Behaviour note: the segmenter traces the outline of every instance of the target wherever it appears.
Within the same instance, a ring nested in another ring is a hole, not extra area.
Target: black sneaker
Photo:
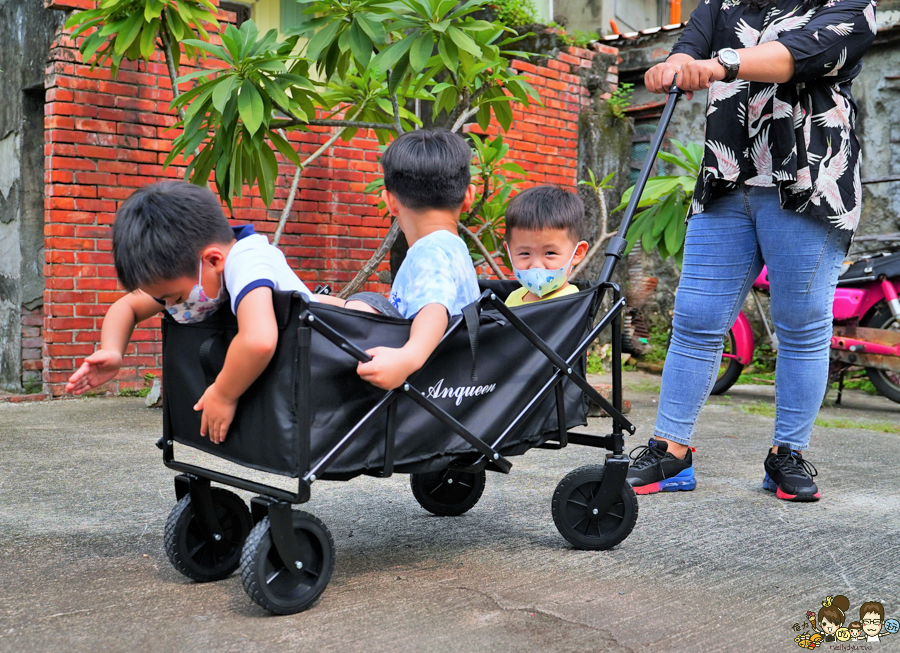
[[[817,501],[821,497],[813,478],[818,475],[816,468],[808,461],[804,460],[801,453],[784,446],[779,446],[776,453],[769,452],[763,464],[766,472],[763,483],[764,489],[775,493],[778,498],[791,501]]]
[[[640,446],[631,451],[630,456],[634,461],[628,471],[627,482],[631,484],[636,494],[650,494],[662,491],[693,490],[697,486],[692,465],[692,453],[689,448],[684,459],[679,459],[667,451],[667,442],[651,439],[647,446]],[[639,452],[636,457],[634,452]]]

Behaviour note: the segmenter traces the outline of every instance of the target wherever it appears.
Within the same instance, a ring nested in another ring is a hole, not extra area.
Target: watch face
[[[717,54],[723,63],[730,66],[733,65],[737,65],[740,63],[740,59],[738,53],[732,49],[723,49]]]

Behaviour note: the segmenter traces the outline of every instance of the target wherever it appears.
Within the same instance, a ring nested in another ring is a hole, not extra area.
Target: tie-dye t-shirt
[[[460,237],[444,230],[434,232],[416,241],[409,250],[393,282],[390,297],[391,304],[407,319],[413,319],[420,310],[429,304],[435,303],[443,305],[451,316],[460,314],[464,306],[476,300],[480,293],[476,275],[468,249]]]

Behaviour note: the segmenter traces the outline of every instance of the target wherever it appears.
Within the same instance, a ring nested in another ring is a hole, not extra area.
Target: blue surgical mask
[[[203,262],[201,258],[198,282],[193,288],[186,301],[172,305],[166,304],[166,310],[178,323],[196,323],[202,321],[218,309],[220,305],[225,299],[224,286],[221,282],[218,294],[215,298],[208,298],[202,286],[202,270]]]
[[[516,278],[524,288],[540,298],[544,297],[560,289],[567,281],[571,265],[577,246],[566,265],[558,269],[544,269],[540,268],[520,269],[513,267],[513,271]],[[508,245],[506,245],[508,254],[512,260]]]

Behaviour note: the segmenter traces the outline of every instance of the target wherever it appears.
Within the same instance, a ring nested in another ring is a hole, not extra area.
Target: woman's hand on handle
[[[665,61],[650,68],[645,74],[645,86],[650,93],[663,94],[668,93],[671,87],[673,81],[678,75],[678,84],[679,88],[683,88],[681,82],[681,72],[684,65],[695,60],[688,55],[679,53],[671,56]],[[697,89],[685,89],[687,99],[691,99],[693,95],[692,91]]]

